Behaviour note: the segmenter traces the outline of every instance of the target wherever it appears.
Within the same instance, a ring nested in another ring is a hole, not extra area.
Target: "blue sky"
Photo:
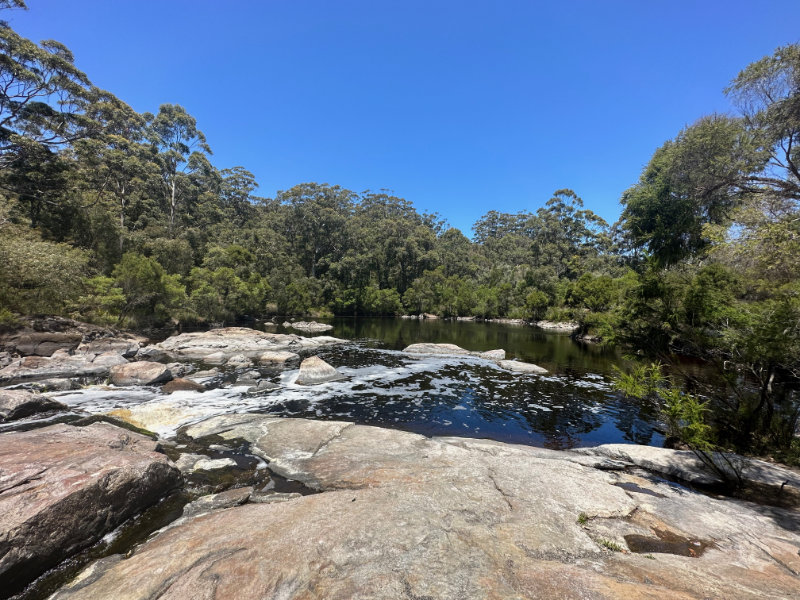
[[[108,89],[140,111],[157,111],[159,103],[180,103],[195,117],[211,145],[218,168],[242,165],[255,174],[263,197],[305,181],[334,183],[355,191],[389,189],[428,212],[436,211],[468,235],[472,224],[487,211],[536,210],[559,188],[573,188],[590,208],[611,222],[619,216],[621,192],[635,182],[654,149],[705,113],[733,109],[721,91],[744,66],[785,44],[800,41],[800,1],[616,1],[544,2],[522,1],[240,0],[233,2],[198,0],[28,0],[29,11],[6,12],[14,29],[35,40],[57,39],[74,51],[77,65],[99,86]]]

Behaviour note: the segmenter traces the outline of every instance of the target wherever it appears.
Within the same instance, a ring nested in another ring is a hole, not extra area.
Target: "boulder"
[[[147,361],[138,361],[115,366],[111,368],[110,373],[111,382],[115,385],[123,386],[136,385],[151,385],[168,381],[174,377],[166,364]]]
[[[296,384],[303,385],[314,385],[339,380],[345,378],[337,370],[319,357],[314,356],[304,359],[301,363],[298,376],[295,381]]]
[[[273,468],[322,492],[282,502],[247,504],[196,516],[160,533],[123,560],[108,558],[94,564],[53,596],[54,600],[76,599],[215,598],[381,598],[385,599],[544,598],[794,598],[798,588],[800,534],[796,515],[786,511],[708,497],[667,482],[594,468],[584,455],[477,440],[449,438],[432,439],[406,432],[349,424],[233,414],[198,429],[253,441],[253,450],[269,461]],[[685,555],[669,554],[684,540],[689,544]]]
[[[28,390],[16,390],[0,389],[0,422],[10,421],[26,417],[34,414],[43,412],[68,410],[67,406],[61,403],[39,394]]]
[[[436,320],[440,318],[437,315],[429,313],[423,313],[420,317],[426,320]]]
[[[226,363],[229,357],[222,351],[218,351],[207,355],[202,358],[203,363],[210,365],[222,365]]]
[[[178,378],[167,382],[162,387],[162,391],[166,394],[171,394],[178,391],[188,391],[201,392],[205,391],[205,387],[201,384],[189,379]]]
[[[258,362],[262,364],[281,364],[295,360],[299,360],[300,356],[294,352],[284,351],[269,351],[261,354],[258,358]]]
[[[496,349],[478,353],[478,356],[483,359],[494,361],[500,361],[505,359],[506,354],[505,350],[501,349]]]
[[[317,332],[328,331],[333,329],[333,325],[320,323],[316,322],[312,322],[298,321],[300,322],[289,323],[291,328],[303,331],[312,332]]]
[[[34,578],[73,554],[91,545],[130,517],[151,505],[181,483],[180,473],[164,455],[154,452],[156,443],[145,437],[106,423],[95,423],[86,427],[77,427],[61,424],[24,432],[0,434],[0,588],[7,594],[13,594]]]
[[[543,375],[549,373],[546,369],[534,364],[516,360],[499,360],[498,365],[502,368],[514,372],[528,374]]]
[[[171,337],[154,347],[170,356],[174,360],[202,360],[211,355],[219,353],[226,357],[242,354],[250,358],[255,358],[272,351],[292,351],[318,348],[330,344],[343,343],[343,340],[327,336],[318,336],[311,338],[290,334],[269,333],[242,327],[228,327],[202,332],[186,333]]]

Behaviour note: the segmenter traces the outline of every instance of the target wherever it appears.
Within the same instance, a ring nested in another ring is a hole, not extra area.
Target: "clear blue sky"
[[[19,32],[35,40],[55,39],[66,44],[94,83],[116,94],[137,110],[156,112],[160,103],[179,103],[196,117],[213,150],[218,168],[242,165],[256,175],[263,197],[306,181],[327,182],[357,191],[386,188],[414,203],[419,210],[436,211],[469,236],[471,224],[488,211],[536,210],[557,188],[572,187],[590,208],[611,222],[619,216],[621,192],[635,182],[656,147],[705,113],[732,110],[721,89],[745,66],[781,45],[800,41],[800,1],[663,0],[535,2],[529,1],[235,0],[28,0],[29,11],[8,12],[6,17]]]

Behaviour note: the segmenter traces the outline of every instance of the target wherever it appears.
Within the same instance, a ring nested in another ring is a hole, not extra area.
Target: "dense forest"
[[[558,190],[535,211],[510,214],[489,211],[474,225],[471,239],[437,215],[418,211],[410,201],[380,191],[356,193],[333,184],[301,183],[270,198],[259,197],[254,176],[244,166],[214,166],[212,151],[198,123],[182,106],[165,103],[154,113],[138,113],[111,93],[94,86],[65,46],[55,41],[32,42],[1,22],[0,37],[0,323],[10,327],[21,314],[54,313],[102,324],[141,328],[168,323],[214,323],[274,315],[387,315],[433,313],[443,317],[468,316],[578,321],[583,333],[665,361],[677,351],[715,363],[729,392],[720,406],[727,412],[721,439],[737,447],[791,446],[800,407],[796,391],[800,365],[800,45],[788,45],[744,68],[725,91],[737,108],[734,113],[705,115],[657,148],[636,184],[622,194],[623,215],[612,226],[588,209],[572,189]],[[2,0],[2,9],[25,8],[21,0]]]

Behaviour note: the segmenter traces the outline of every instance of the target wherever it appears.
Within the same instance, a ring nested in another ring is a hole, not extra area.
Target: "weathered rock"
[[[284,351],[272,351],[263,353],[258,357],[258,361],[263,364],[281,364],[295,360],[299,360],[300,356],[294,352]]]
[[[236,369],[241,369],[248,368],[252,366],[252,361],[246,356],[239,354],[228,358],[225,364],[228,367]]]
[[[438,315],[433,314],[429,313],[422,313],[421,317],[426,320],[435,320],[439,318]]]
[[[252,394],[265,392],[272,391],[279,388],[279,385],[267,380],[260,380],[247,390],[247,392]]]
[[[26,417],[36,413],[67,410],[67,406],[61,403],[36,393],[26,390],[16,390],[0,389],[0,422],[10,421]]]
[[[214,365],[222,365],[226,363],[228,358],[224,352],[218,351],[219,352],[214,352],[203,357],[202,360],[205,364]]]
[[[25,432],[3,433],[0,437],[0,588],[5,593],[12,594],[38,575],[69,556],[92,544],[131,516],[152,504],[180,483],[180,474],[164,455],[154,452],[155,443],[146,437],[103,423],[97,423],[82,428],[61,424]]]
[[[500,367],[514,372],[540,375],[549,373],[547,370],[534,364],[515,360],[501,360],[497,362]]]
[[[449,344],[443,343],[439,344],[435,343],[416,343],[408,346],[402,351],[413,354],[436,355],[470,355],[473,353],[454,344]]]
[[[497,349],[478,353],[478,357],[488,360],[497,361],[504,360],[506,356],[505,350],[501,349]]]
[[[326,345],[345,342],[342,340],[327,336],[319,336],[308,338],[296,335],[269,333],[241,327],[230,327],[201,332],[186,333],[170,337],[155,347],[176,360],[201,360],[210,355],[221,352],[226,358],[240,353],[252,359],[270,351],[292,351],[301,349],[316,348]]]
[[[114,359],[102,354],[96,357],[88,354],[74,355],[61,355],[55,352],[53,357],[28,356],[12,361],[12,363],[0,370],[0,382],[31,379],[94,376],[101,376],[108,373],[111,365],[126,360],[118,355]]]
[[[100,354],[111,353],[123,356],[127,358],[132,358],[137,355],[140,349],[140,341],[132,338],[99,338],[81,345],[78,349],[79,352],[90,354]]]
[[[252,440],[254,450],[279,471],[323,492],[273,504],[249,504],[196,517],[161,533],[124,561],[106,560],[95,564],[55,595],[55,599],[213,598],[219,600],[234,598],[557,598],[795,598],[800,567],[797,515],[778,509],[766,511],[745,502],[718,500],[663,482],[600,470],[572,461],[590,458],[583,455],[469,439],[430,439],[404,432],[333,422],[320,422],[249,415],[232,415],[187,429]],[[658,543],[659,534],[709,542],[698,558],[658,553],[653,556],[608,551],[604,542],[626,546],[624,535],[632,532]]]
[[[0,353],[0,368],[3,368],[7,366],[11,363],[13,359],[10,353],[5,351]]]
[[[110,371],[111,382],[115,385],[125,386],[128,385],[151,385],[168,381],[174,377],[166,365],[161,363],[146,361],[138,361],[112,367]]]
[[[573,333],[580,329],[580,324],[573,322],[555,322],[542,320],[534,323],[535,326],[541,329],[569,333]]]
[[[722,482],[719,476],[707,468],[693,452],[630,444],[608,444],[590,448],[575,450],[584,454],[605,457],[620,461],[698,485],[714,485]],[[728,453],[727,458],[731,465],[741,469],[741,475],[744,482],[800,495],[800,472],[757,459],[748,459]],[[717,464],[734,476],[725,460],[718,460]]]
[[[487,322],[510,325],[524,325],[527,323],[522,319],[496,318],[498,319],[486,319],[486,323]]]
[[[168,363],[167,366],[175,377],[184,377],[194,371],[195,367],[189,364],[182,363],[178,362]]]
[[[220,374],[219,369],[215,368],[210,369],[198,371],[192,374],[188,379],[197,380],[203,380],[216,377]]]
[[[294,382],[300,385],[314,385],[337,380],[343,379],[343,376],[333,367],[318,357],[314,356],[304,359],[301,363],[298,376]]]
[[[293,493],[271,492],[264,493],[256,492],[251,495],[249,500],[254,503],[268,504],[287,501],[302,497],[301,493],[291,492]]]
[[[294,329],[310,332],[316,332],[329,331],[333,329],[333,325],[320,323],[312,321],[312,322],[299,321],[299,322],[290,323],[289,326]]]
[[[182,517],[188,517],[242,505],[248,501],[253,491],[253,487],[245,487],[227,490],[216,494],[210,494],[199,498],[184,507]]]
[[[128,360],[120,354],[112,351],[95,356],[92,362],[92,367],[100,367],[110,369],[115,366],[128,364]]]
[[[205,387],[201,384],[189,379],[177,378],[165,383],[162,387],[162,391],[167,394],[171,394],[178,391],[190,391],[201,392],[205,391]]]
[[[207,456],[195,454],[182,454],[175,464],[182,473],[191,473],[197,471],[210,471],[235,466],[236,462],[232,459],[228,458],[216,459],[212,459]]]
[[[56,350],[65,350],[70,352],[76,349],[82,341],[82,335],[78,333],[42,332],[25,332],[12,337],[6,341],[6,347],[24,356],[30,356],[32,355],[50,357]]]
[[[50,378],[52,379],[36,380],[27,385],[40,392],[59,391],[66,391],[80,389],[81,386],[79,382],[68,378]]]
[[[459,316],[461,317],[457,317],[457,321],[475,321],[477,317],[473,316]]]
[[[108,414],[113,417],[140,428],[162,435],[170,434],[177,426],[209,416],[215,412],[215,408],[207,406],[197,406],[189,399],[182,399],[178,402],[174,397],[164,401],[155,401],[112,410]]]

